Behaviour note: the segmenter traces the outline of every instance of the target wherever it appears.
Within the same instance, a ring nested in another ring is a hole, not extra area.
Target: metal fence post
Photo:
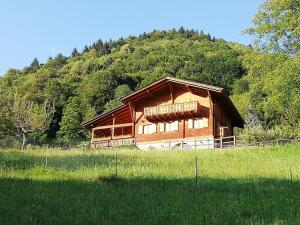
[[[117,178],[118,174],[118,165],[117,152],[115,155],[115,175]]]
[[[45,167],[49,166],[48,165],[47,155],[45,158]]]
[[[195,182],[197,188],[198,185],[198,157],[196,157],[195,162]]]

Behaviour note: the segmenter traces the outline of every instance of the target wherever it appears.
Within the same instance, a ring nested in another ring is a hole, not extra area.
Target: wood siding
[[[169,89],[165,88],[159,92],[154,95],[148,97],[147,101],[141,102],[137,102],[135,110],[136,116],[135,137],[138,142],[145,142],[163,140],[178,139],[194,137],[208,136],[213,135],[213,116],[209,96],[210,95],[206,94],[200,95],[194,94],[184,89],[177,89],[173,91],[173,100]],[[189,102],[191,101],[195,101],[199,103],[204,108],[206,108],[205,116],[208,120],[208,127],[202,128],[188,128],[188,119],[192,117],[187,114],[184,118],[170,118],[164,122],[179,121],[179,127],[178,131],[168,131],[160,132],[159,126],[160,122],[158,121],[149,121],[143,113],[145,107],[150,107],[170,104],[174,103],[175,104],[180,103]],[[153,123],[157,125],[157,132],[152,134],[138,134],[138,127],[142,125],[147,125]]]

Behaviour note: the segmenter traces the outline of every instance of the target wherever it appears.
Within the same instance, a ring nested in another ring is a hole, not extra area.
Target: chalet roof
[[[223,88],[215,86],[203,84],[195,82],[183,80],[171,77],[165,77],[139,90],[134,92],[127,96],[121,98],[123,105],[108,112],[99,115],[95,117],[88,121],[81,124],[83,127],[87,128],[94,122],[109,116],[121,110],[122,112],[126,107],[129,111],[128,103],[135,100],[145,98],[150,90],[154,92],[160,88],[168,84],[173,84],[182,85],[190,88],[194,90],[205,90],[210,92],[214,99],[216,99],[220,104],[227,111],[229,115],[232,119],[233,125],[239,127],[243,127],[245,122],[239,113],[235,106],[230,99],[224,92]]]
[[[85,127],[86,129],[87,127],[87,126],[91,124],[99,119],[103,118],[104,117],[112,115],[113,113],[125,108],[126,106],[127,105],[122,105],[118,107],[107,112],[101,113],[103,114],[98,115],[87,121],[82,123],[81,126]]]
[[[191,81],[188,81],[171,77],[166,77],[157,81],[152,84],[145,87],[139,90],[134,92],[129,95],[122,98],[121,99],[123,103],[127,102],[134,96],[139,95],[137,94],[142,94],[148,90],[152,88],[154,88],[161,84],[167,83],[169,82],[177,84],[181,84],[203,89],[221,93],[223,90],[223,88],[215,86],[209,85]]]

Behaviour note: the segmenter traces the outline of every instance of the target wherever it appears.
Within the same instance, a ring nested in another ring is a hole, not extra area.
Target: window
[[[189,119],[188,122],[188,128],[190,129],[195,128],[195,129],[208,127],[208,118],[202,118],[200,119]]]
[[[166,132],[175,131],[179,130],[179,121],[173,121],[175,122],[165,123],[160,123],[160,132]]]
[[[144,125],[143,129],[143,133],[145,134],[149,134],[156,133],[156,128],[157,128],[156,124],[152,124],[148,125]]]

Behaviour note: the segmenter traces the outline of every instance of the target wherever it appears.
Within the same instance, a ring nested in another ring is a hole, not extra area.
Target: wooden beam
[[[115,128],[115,119],[114,115],[112,115],[113,117],[113,125],[111,129],[112,129],[111,135],[112,139],[114,138]]]
[[[143,111],[142,113],[135,121],[135,123],[140,119],[143,117],[144,113]]]
[[[129,127],[133,126],[133,123],[125,123],[123,124],[119,124],[111,125],[101,126],[95,127],[91,130],[96,130],[107,129],[111,129],[112,127],[116,128],[123,127]]]
[[[92,129],[92,132],[91,143],[94,138],[94,129]]]
[[[174,103],[174,98],[173,91],[173,87],[171,83],[169,82],[168,81],[168,85],[170,93],[171,101],[173,105]]]
[[[212,124],[208,126],[212,126],[212,133],[214,137],[215,135],[216,129],[216,125],[215,110],[214,108],[215,104],[212,98],[211,94],[209,90],[207,90],[207,92],[209,100],[210,107],[209,114],[209,118],[213,119],[212,120]]]
[[[183,118],[182,122],[183,120],[183,135],[182,137],[184,140],[185,136],[185,126],[186,128],[185,122],[185,118]]]
[[[188,85],[185,85],[186,89],[191,93],[193,93],[193,92]]]
[[[149,91],[151,90],[147,89],[147,94],[151,97],[153,97],[153,94]]]

